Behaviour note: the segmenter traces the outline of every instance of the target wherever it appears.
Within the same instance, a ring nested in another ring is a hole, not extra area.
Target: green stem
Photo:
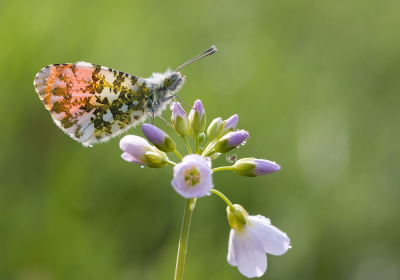
[[[182,158],[181,154],[176,150],[171,151],[181,160],[182,160]]]
[[[202,156],[206,156],[204,155],[209,152],[209,151],[212,147],[210,148],[211,141],[209,140],[208,140],[206,145],[204,146],[202,147],[204,147],[203,150]]]
[[[175,275],[174,280],[182,280],[183,278],[184,268],[187,250],[187,246],[189,234],[190,224],[193,211],[195,206],[196,200],[195,198],[191,198],[186,200],[186,204],[185,208],[180,237],[177,257]]]
[[[225,170],[235,171],[235,167],[233,166],[224,166],[222,167],[218,167],[211,170],[214,172]]]
[[[204,145],[205,150],[210,144],[211,142],[209,139],[206,144],[207,145]]]
[[[196,154],[200,154],[199,141],[199,137],[198,134],[195,138],[196,152]]]
[[[226,196],[225,196],[220,192],[214,189],[211,189],[210,192],[211,192],[218,195],[221,198],[225,201],[231,210],[232,211],[234,211],[234,207],[233,205]]]
[[[206,152],[208,153],[204,153],[203,151],[203,156],[205,157],[210,156],[215,153],[217,152],[213,149],[210,150]]]
[[[189,153],[190,154],[192,154],[192,151],[187,139],[187,137],[182,137],[184,141],[186,146]]]
[[[173,166],[177,165],[176,164],[176,163],[171,161],[167,161],[167,163]]]

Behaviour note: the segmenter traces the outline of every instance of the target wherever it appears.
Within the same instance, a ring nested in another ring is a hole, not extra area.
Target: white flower
[[[179,194],[185,198],[191,198],[195,197],[199,198],[205,196],[213,187],[212,172],[206,160],[202,157],[196,154],[191,154],[184,157],[182,161],[173,167],[174,173],[174,178],[171,183],[174,188]]]
[[[240,272],[245,276],[249,278],[262,276],[265,272],[267,268],[267,260],[266,253],[274,255],[283,255],[290,247],[290,241],[286,234],[277,228],[271,225],[270,220],[260,215],[255,216],[246,216],[246,224],[239,227],[232,228],[230,233],[227,259],[229,264],[233,266],[237,266]]]

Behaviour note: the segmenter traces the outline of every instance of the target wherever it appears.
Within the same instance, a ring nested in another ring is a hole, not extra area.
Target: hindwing
[[[79,62],[75,64],[53,64],[42,69],[36,76],[34,82],[37,93],[57,125],[66,133],[85,146],[90,146],[94,143],[105,141],[112,137],[117,135],[131,127],[140,123],[146,118],[146,100],[150,94],[144,79],[109,68],[84,62]]]

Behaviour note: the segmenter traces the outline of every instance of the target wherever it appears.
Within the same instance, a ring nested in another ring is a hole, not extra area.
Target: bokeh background
[[[297,1],[243,1],[233,0],[177,1],[55,1],[1,0],[0,5],[0,148],[0,279],[31,280],[72,279],[173,279],[180,227],[185,201],[171,188],[172,170],[170,166],[160,169],[141,168],[120,159],[119,137],[88,149],[71,139],[55,126],[34,90],[33,81],[35,74],[46,65],[84,60],[144,77],[175,67],[214,44],[219,50],[217,54],[184,68],[187,81],[179,95],[189,104],[200,98],[206,109],[208,122],[217,117],[225,119],[236,113],[240,116],[239,127],[248,130],[251,136],[246,145],[235,151],[239,158],[251,156],[273,160],[282,166],[282,171],[268,176],[246,179],[228,171],[214,174],[215,187],[253,214],[263,214],[291,238],[293,248],[281,257],[268,256],[268,269],[262,279],[400,279],[400,140],[400,81],[399,2],[395,0]],[[215,195],[198,200],[193,217],[184,279],[246,279],[226,262],[229,227],[223,201]],[[184,144],[159,118],[154,123],[170,133],[184,153]],[[226,158],[222,155],[213,166],[227,165]],[[128,133],[142,135],[137,127]],[[169,109],[162,114],[167,119],[171,118]]]

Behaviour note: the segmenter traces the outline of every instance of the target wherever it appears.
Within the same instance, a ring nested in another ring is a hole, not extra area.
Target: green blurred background
[[[127,163],[120,158],[119,137],[88,149],[71,139],[55,126],[34,90],[33,81],[35,74],[47,64],[84,61],[102,65],[143,77],[175,67],[214,44],[219,50],[217,54],[182,69],[188,80],[179,95],[189,104],[200,98],[206,109],[208,121],[219,116],[225,119],[237,112],[240,118],[238,127],[248,130],[251,136],[247,144],[235,152],[239,158],[252,156],[274,160],[283,167],[280,172],[264,177],[246,178],[227,171],[214,174],[215,187],[253,214],[262,214],[290,236],[293,248],[281,257],[268,256],[268,269],[263,279],[400,279],[400,159],[400,69],[400,6],[398,1],[349,0],[345,1],[240,1],[236,0],[190,1],[54,1],[2,0],[0,4],[0,110],[1,124],[0,145],[0,279],[31,280],[68,279],[173,279],[176,255],[184,201],[171,187],[172,168],[150,169]],[[199,200],[193,217],[184,279],[246,279],[226,261],[229,227],[223,201],[214,195]],[[154,124],[174,134],[159,118]],[[225,157],[221,156],[213,166],[227,165]],[[174,135],[180,150],[184,152],[183,142]],[[143,135],[137,127],[128,133]],[[169,109],[162,114],[167,119],[171,118]]]

